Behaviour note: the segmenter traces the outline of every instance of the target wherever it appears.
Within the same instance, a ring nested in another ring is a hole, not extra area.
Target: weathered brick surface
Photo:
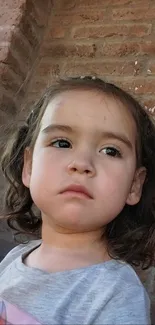
[[[155,43],[153,38],[151,41],[146,41],[145,43],[141,43],[141,50],[142,54],[144,54],[148,56],[148,59],[151,59],[151,57],[154,58],[155,52]]]
[[[87,9],[91,7],[111,7],[109,8],[116,7],[120,7],[118,6],[127,7],[134,7],[138,5],[141,6],[142,2],[142,0],[136,0],[135,2],[131,0],[119,0],[115,1],[113,0],[106,0],[102,1],[98,0],[77,0],[79,1],[73,0],[74,1],[66,0],[54,0],[54,7],[58,9],[71,9],[80,8]],[[152,0],[143,0],[143,5],[147,5],[147,6],[152,3]]]
[[[83,63],[77,62],[76,61],[76,65],[73,63],[66,62],[61,70],[61,75],[64,76],[70,76],[74,75],[79,76],[79,74],[83,76],[88,74],[93,75],[97,75],[97,76],[106,78],[107,75],[111,74],[114,76],[119,76],[117,77],[124,76],[130,76],[139,75],[143,69],[143,64],[139,62],[137,63],[139,64],[135,65],[135,61],[128,61],[128,62],[124,60],[122,61],[110,60],[112,61],[104,60],[100,61],[100,62],[93,61],[88,63],[88,62]]]
[[[55,59],[62,58],[75,58],[73,57],[82,58],[90,58],[95,57],[96,48],[95,44],[91,43],[92,44],[65,44],[61,43],[63,44],[53,44],[48,46],[48,44],[47,43],[43,49],[43,53],[42,51],[41,54],[50,56]]]
[[[131,37],[141,37],[146,36],[151,34],[151,29],[152,25],[150,24],[133,24],[123,25],[125,24],[119,25],[113,25],[105,24],[105,25],[89,27],[78,27],[73,30],[73,37],[77,39],[82,39],[93,38],[97,39],[98,38],[118,38],[119,36],[122,41],[122,37],[127,38],[128,38],[130,34]]]
[[[64,13],[62,10],[60,12],[56,12],[51,21],[51,29],[53,25],[60,25],[60,21],[63,26],[71,26],[71,27],[77,24],[77,25],[82,24],[80,25],[90,24],[101,23],[102,25],[103,20],[108,22],[109,18],[109,16],[104,9],[100,10],[96,9],[95,10],[91,9],[91,11],[88,7],[88,10],[84,11],[85,10],[79,10],[76,12],[72,12],[68,11]]]
[[[40,46],[47,24],[51,8],[51,0],[44,0],[43,2],[39,0],[11,0],[5,1],[0,0],[0,75],[1,92],[0,99],[0,125],[1,123],[0,132],[0,152],[2,147],[2,142],[6,141],[4,140],[2,129],[10,120],[10,116],[16,116],[17,112],[20,108],[20,104],[22,103],[26,89],[27,82],[33,66],[36,60]],[[0,174],[0,182],[2,185],[2,177]],[[2,198],[2,192],[0,190],[1,196]],[[0,206],[0,212],[1,210],[1,204]]]
[[[152,6],[150,7],[149,5],[145,6],[140,6],[136,8],[132,8],[132,5],[131,8],[115,9],[112,10],[112,19],[117,20],[122,20],[126,21],[131,20],[143,20],[145,17],[145,21],[147,20],[154,19],[155,17],[155,4],[154,6],[152,2]]]
[[[148,69],[147,70],[148,74],[153,75],[155,75],[155,60],[153,60],[149,62]]]
[[[53,28],[48,29],[46,36],[47,42],[50,38],[50,40],[53,39],[58,39],[61,38],[59,39],[63,38],[62,39],[66,36],[66,32],[68,29],[64,27],[66,26],[62,26],[58,24],[58,25],[53,26]]]
[[[135,94],[141,99],[145,106],[150,105],[154,108],[153,101],[155,100],[154,87],[154,68],[153,63],[155,52],[154,38],[155,36],[155,24],[154,13],[155,3],[151,0],[144,0],[142,5],[141,0],[134,1],[120,0],[115,1],[107,0],[103,2],[96,0],[63,1],[58,0],[53,2],[52,14],[49,22],[48,29],[43,42],[40,56],[44,59],[42,65],[51,60],[59,64],[60,70],[58,73],[50,73],[50,80],[45,80],[45,87],[50,81],[53,82],[57,76],[67,76],[91,73],[122,85],[125,89]],[[33,94],[38,91],[33,87]],[[36,71],[35,82],[36,87],[37,73]],[[33,77],[30,82],[33,84]]]
[[[124,42],[114,43],[112,42],[103,44],[99,44],[97,47],[97,57],[101,57],[106,56],[110,57],[111,56],[120,57],[120,58],[122,57],[131,55],[135,57],[140,53],[140,45],[139,43],[135,41],[136,42]]]
[[[25,83],[35,61],[38,54],[39,46],[40,46],[44,31],[46,27],[51,8],[51,1],[49,0],[44,1],[44,12],[43,9],[43,5],[41,1],[33,0],[28,1],[24,0],[12,1],[11,0],[7,1],[1,1],[0,22],[0,69],[1,82],[5,90],[11,91],[15,95],[22,92],[21,88],[23,87]]]

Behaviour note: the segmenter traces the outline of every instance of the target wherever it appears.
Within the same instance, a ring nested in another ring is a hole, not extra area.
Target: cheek
[[[98,183],[98,187],[100,192],[100,196],[102,196],[104,192],[104,198],[108,200],[111,199],[116,199],[122,198],[122,200],[124,200],[128,194],[132,183],[134,173],[133,168],[132,169],[130,164],[130,168],[126,168],[128,167],[122,162],[118,163],[110,162],[104,167],[106,168],[102,168],[100,174]]]
[[[51,176],[51,175],[54,176],[56,171],[57,169],[58,171],[59,161],[55,156],[56,155],[47,154],[43,149],[42,153],[39,154],[34,157],[32,165],[32,175],[36,175],[39,179],[40,177],[47,178]]]
[[[37,195],[44,195],[41,193],[47,194],[48,191],[49,193],[49,188],[52,192],[54,187],[58,180],[59,176],[60,173],[58,172],[59,168],[58,160],[57,162],[56,159],[49,159],[49,157],[43,153],[38,155],[34,157],[32,165],[32,170],[30,184],[30,190]]]

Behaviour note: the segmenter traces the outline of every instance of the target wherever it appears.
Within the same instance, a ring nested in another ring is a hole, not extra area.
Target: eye
[[[110,156],[115,157],[121,158],[122,156],[119,150],[113,147],[106,147],[100,150],[105,154]]]
[[[71,145],[69,141],[65,139],[58,139],[56,140],[55,140],[51,142],[51,146],[58,148],[71,148]]]

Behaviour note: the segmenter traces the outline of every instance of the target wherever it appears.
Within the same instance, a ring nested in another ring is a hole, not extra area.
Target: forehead
[[[135,122],[132,116],[130,111],[117,99],[106,95],[97,91],[79,90],[74,90],[70,91],[66,91],[63,93],[58,95],[53,99],[49,103],[46,109],[41,122],[41,129],[45,128],[51,123],[67,125],[74,126],[84,130],[89,129],[92,131],[103,128],[109,131],[119,131],[121,127],[121,131],[127,133],[131,138],[136,135],[136,127]]]

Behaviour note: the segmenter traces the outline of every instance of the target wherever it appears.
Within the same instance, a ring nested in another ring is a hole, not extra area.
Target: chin
[[[56,214],[54,216],[55,221],[59,221],[58,222],[63,224],[67,226],[76,227],[81,226],[83,222],[81,221],[84,221],[84,217],[83,214],[73,211],[72,212],[68,211],[63,211],[63,215],[62,213]]]
[[[61,207],[61,209],[53,211],[51,211],[48,213],[47,214],[54,224],[59,226],[60,227],[77,232],[83,231],[88,229],[87,228],[89,223],[88,219],[89,221],[88,213],[82,209],[78,208],[74,206],[75,207],[64,207],[66,208]]]

